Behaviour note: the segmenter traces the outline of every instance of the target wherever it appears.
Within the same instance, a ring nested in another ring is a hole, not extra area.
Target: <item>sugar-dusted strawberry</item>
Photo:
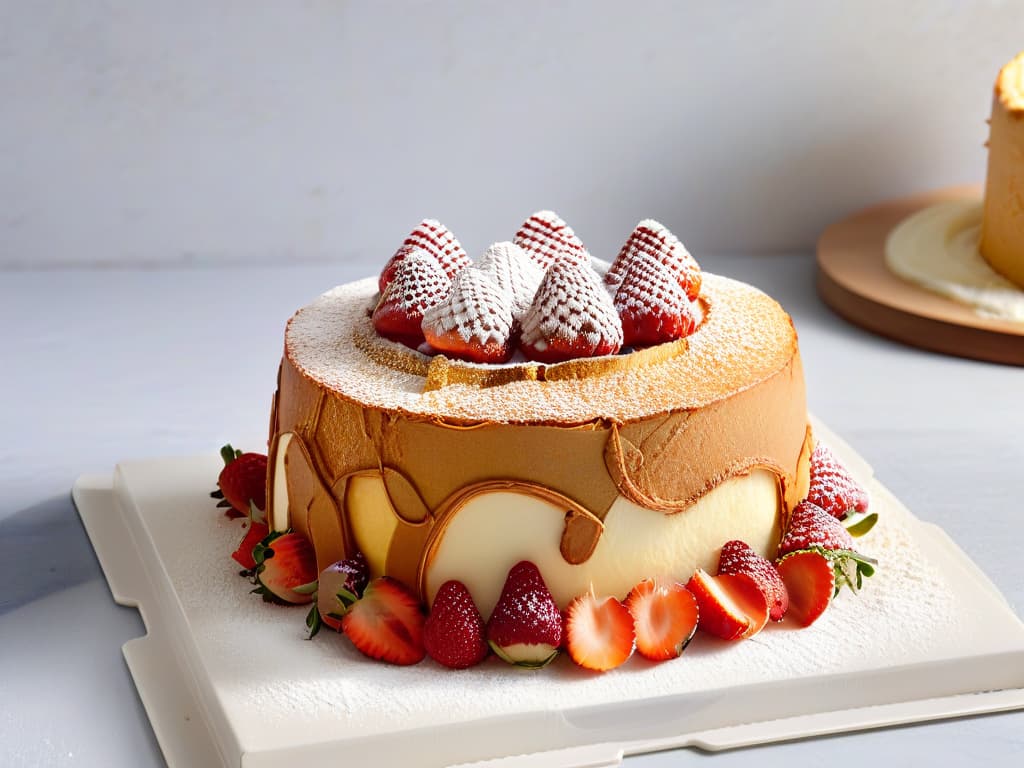
[[[684,585],[668,580],[645,579],[638,584],[628,594],[625,603],[634,620],[636,650],[646,658],[657,661],[675,658],[681,655],[695,633],[698,624],[699,612],[696,598]]]
[[[306,619],[311,638],[318,633],[321,624],[325,624],[336,631],[341,631],[341,619],[351,605],[361,597],[369,581],[369,568],[364,556],[358,552],[352,557],[338,561],[328,566],[319,573],[315,604]]]
[[[358,650],[366,656],[398,665],[409,665],[417,663],[423,659],[426,653],[423,642],[423,630],[425,619],[420,603],[406,586],[394,578],[383,576],[370,581],[359,600],[352,604],[342,618],[342,626],[344,633]]]
[[[614,305],[620,317],[623,331],[623,344],[627,346],[649,346],[681,338],[694,332],[698,324],[698,311],[670,269],[647,252],[638,252],[625,274],[614,295]]]
[[[718,574],[744,574],[749,576],[755,581],[767,600],[769,608],[769,618],[773,621],[781,621],[788,608],[788,596],[785,586],[774,565],[751,548],[744,541],[732,540],[723,545],[720,555]]]
[[[808,626],[818,619],[828,606],[835,593],[835,571],[832,563],[820,552],[808,550],[792,553],[782,558],[777,565],[778,571],[786,586],[790,602],[787,614],[801,627]]]
[[[545,271],[557,261],[565,260],[580,266],[589,265],[590,257],[577,235],[558,215],[551,211],[538,211],[525,220],[514,237],[515,244],[519,246]]]
[[[413,253],[418,252],[424,253],[431,257],[444,274],[450,279],[459,271],[470,264],[470,259],[454,235],[441,223],[433,219],[424,219],[412,231],[385,266],[379,278],[379,290],[383,293],[393,279],[400,263]]]
[[[869,498],[867,493],[840,462],[824,442],[818,441],[812,453],[810,464],[810,485],[807,499],[835,517],[841,519],[854,512],[867,512],[869,505]]]
[[[256,568],[257,564],[253,556],[253,552],[256,547],[269,533],[268,525],[261,521],[249,520],[245,533],[237,549],[231,555],[233,559],[247,571],[251,571]]]
[[[313,601],[313,596],[316,591],[317,570],[314,551],[309,541],[298,532],[272,532],[253,549],[252,554],[255,564],[254,580],[257,585],[253,592],[262,595],[265,601],[298,604],[307,604]]]
[[[450,291],[451,282],[432,257],[420,250],[409,255],[400,262],[395,270],[391,281],[382,293],[372,316],[373,325],[378,334],[416,349],[423,341],[421,326],[424,311],[444,300]]]
[[[511,296],[513,317],[518,321],[529,308],[544,275],[544,271],[521,247],[510,242],[500,242],[491,245],[475,263],[475,267],[492,275],[496,283]]]
[[[864,579],[874,574],[877,561],[856,551],[853,539],[840,521],[810,501],[804,500],[792,510],[786,532],[780,544],[778,554],[780,558],[794,552],[808,550],[817,551],[832,563],[835,571],[835,588],[837,592],[842,586],[848,586],[855,592],[861,588]]]
[[[648,219],[640,222],[630,235],[606,274],[605,281],[610,288],[615,288],[621,283],[632,264],[644,254],[665,266],[675,278],[690,300],[695,300],[699,294],[702,283],[702,274],[698,264],[675,235],[657,221]]]
[[[814,547],[826,550],[854,550],[853,539],[839,521],[816,504],[806,500],[798,504],[791,512],[787,528],[779,547],[778,553],[780,557],[794,551],[808,549]]]
[[[768,618],[768,603],[760,589],[750,576],[738,574],[712,576],[699,568],[685,587],[694,594],[698,604],[699,616],[698,628],[726,640],[739,640],[751,637],[763,628]]]
[[[225,514],[231,518],[249,516],[251,502],[261,511],[266,509],[267,455],[250,452],[244,453],[227,444],[221,448],[220,454],[225,464],[218,478],[218,489],[210,493],[212,497],[220,500],[217,506],[226,510]]]
[[[489,647],[485,638],[485,624],[467,588],[460,581],[450,580],[441,585],[434,599],[425,623],[423,636],[425,649],[431,658],[444,666],[454,669],[463,669],[480,663],[489,654]]]
[[[580,666],[595,671],[606,671],[619,666],[631,656],[634,648],[633,618],[628,608],[614,597],[596,597],[592,592],[573,598],[566,611],[565,622],[566,649],[573,661]]]
[[[512,296],[501,288],[490,273],[474,268],[462,270],[455,278],[447,297],[424,311],[421,327],[425,338],[431,347],[449,357],[481,363],[498,363],[506,361],[512,354],[511,338],[513,327]]]
[[[536,566],[528,561],[521,561],[510,569],[499,599],[487,623],[487,641],[498,656],[509,663],[528,668],[540,668],[551,662],[557,655],[563,639],[563,618]]]
[[[593,269],[574,265],[566,261],[559,261],[548,270],[538,289],[530,308],[523,317],[520,348],[527,358],[545,363],[553,363],[576,358],[616,354],[622,345],[622,326],[613,303]]]

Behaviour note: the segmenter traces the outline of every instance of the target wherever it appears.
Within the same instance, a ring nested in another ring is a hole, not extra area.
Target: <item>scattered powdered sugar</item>
[[[881,519],[873,531],[858,541],[859,548],[880,560],[878,570],[858,596],[845,590],[821,619],[806,631],[772,625],[747,642],[727,643],[699,634],[679,660],[652,665],[637,657],[605,675],[582,674],[564,654],[545,670],[527,673],[492,657],[476,668],[453,673],[428,659],[413,667],[394,667],[362,657],[345,638],[326,628],[312,642],[305,642],[304,607],[284,607],[260,602],[228,556],[241,537],[240,525],[221,516],[204,497],[209,472],[217,472],[212,458],[206,471],[173,475],[175,489],[199,488],[152,510],[142,509],[164,533],[154,537],[160,557],[180,604],[200,661],[229,720],[240,732],[240,743],[254,749],[289,737],[297,744],[323,740],[367,737],[375,734],[538,711],[565,710],[797,678],[884,668],[955,654],[974,632],[976,609],[956,593],[916,542],[930,532],[877,484],[872,485],[872,502]],[[171,507],[177,511],[172,525],[162,522]]]
[[[512,299],[512,311],[514,319],[519,320],[529,308],[544,276],[544,271],[526,253],[523,249],[511,242],[499,242],[491,245],[473,266],[492,275],[499,286],[508,291]]]
[[[522,225],[513,239],[545,271],[560,259],[566,259],[578,265],[586,265],[590,258],[582,242],[572,229],[553,211],[540,211],[531,215]]]
[[[491,343],[507,346],[511,337],[513,321],[513,299],[509,291],[500,285],[490,273],[471,267],[456,274],[447,298],[424,311],[422,327],[427,339],[455,332],[465,342],[475,342],[481,345]]]
[[[727,278],[706,274],[702,294],[710,309],[699,328],[688,337],[686,353],[646,366],[626,366],[595,376],[544,381],[516,381],[486,388],[456,384],[423,393],[424,377],[377,362],[355,344],[356,337],[367,339],[395,358],[415,352],[376,336],[366,309],[375,294],[376,283],[372,278],[334,288],[300,311],[290,320],[285,337],[286,354],[296,367],[318,383],[364,405],[461,423],[552,421],[569,424],[612,418],[624,422],[670,411],[698,408],[753,385],[776,373],[792,359],[797,339],[788,316],[774,300],[752,287]]]
[[[538,289],[532,305],[522,320],[522,344],[537,347],[556,338],[568,339],[583,338],[591,349],[606,343],[618,350],[622,342],[622,327],[615,307],[594,271],[587,265],[581,266],[568,261],[557,261],[547,272]]]

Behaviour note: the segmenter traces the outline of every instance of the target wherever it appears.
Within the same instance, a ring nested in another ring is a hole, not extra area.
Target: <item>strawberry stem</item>
[[[230,443],[223,446],[220,450],[220,454],[226,466],[242,455],[242,452],[233,448]]]

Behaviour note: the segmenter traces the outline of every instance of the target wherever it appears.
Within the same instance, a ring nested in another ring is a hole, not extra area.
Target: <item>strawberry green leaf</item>
[[[314,602],[306,617],[305,623],[309,632],[307,639],[311,639],[317,635],[323,624],[318,608],[315,602]]]
[[[861,537],[868,533],[878,521],[878,516],[877,512],[865,512],[851,515],[845,518],[842,523],[850,535],[855,538]]]
[[[318,582],[315,580],[292,588],[292,591],[304,595],[316,594]]]

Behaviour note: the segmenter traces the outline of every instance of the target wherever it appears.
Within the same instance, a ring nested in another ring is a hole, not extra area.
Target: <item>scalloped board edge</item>
[[[498,768],[619,765],[623,756],[682,747],[721,750],[777,741],[1024,708],[1024,626],[980,569],[937,527],[918,522],[920,541],[929,558],[957,574],[961,590],[988,605],[992,620],[1013,635],[1000,652],[980,656],[975,649],[963,648],[963,658],[928,661],[895,669],[881,669],[743,687],[742,712],[736,713],[737,696],[722,696],[723,690],[686,695],[686,710],[695,714],[681,723],[671,702],[677,695],[618,705],[591,706],[568,711],[535,712],[429,729],[408,730],[383,737],[345,740],[346,758],[385,764],[405,764],[422,755],[425,742],[436,750],[437,765],[453,765],[504,752],[510,756],[473,764]],[[311,744],[285,750],[245,754],[193,649],[173,591],[167,589],[154,545],[131,521],[133,502],[118,499],[112,476],[80,477],[72,494],[117,603],[139,608],[148,633],[125,644],[124,655],[165,758],[171,768],[199,765],[266,768],[325,758],[324,746]],[[814,426],[862,481],[871,480],[871,467],[819,422]],[[838,710],[821,690],[832,689],[845,678],[843,708]],[[870,489],[887,507],[902,504],[875,480]],[[773,712],[776,718],[765,722],[763,713]],[[745,725],[722,725],[739,720]]]

